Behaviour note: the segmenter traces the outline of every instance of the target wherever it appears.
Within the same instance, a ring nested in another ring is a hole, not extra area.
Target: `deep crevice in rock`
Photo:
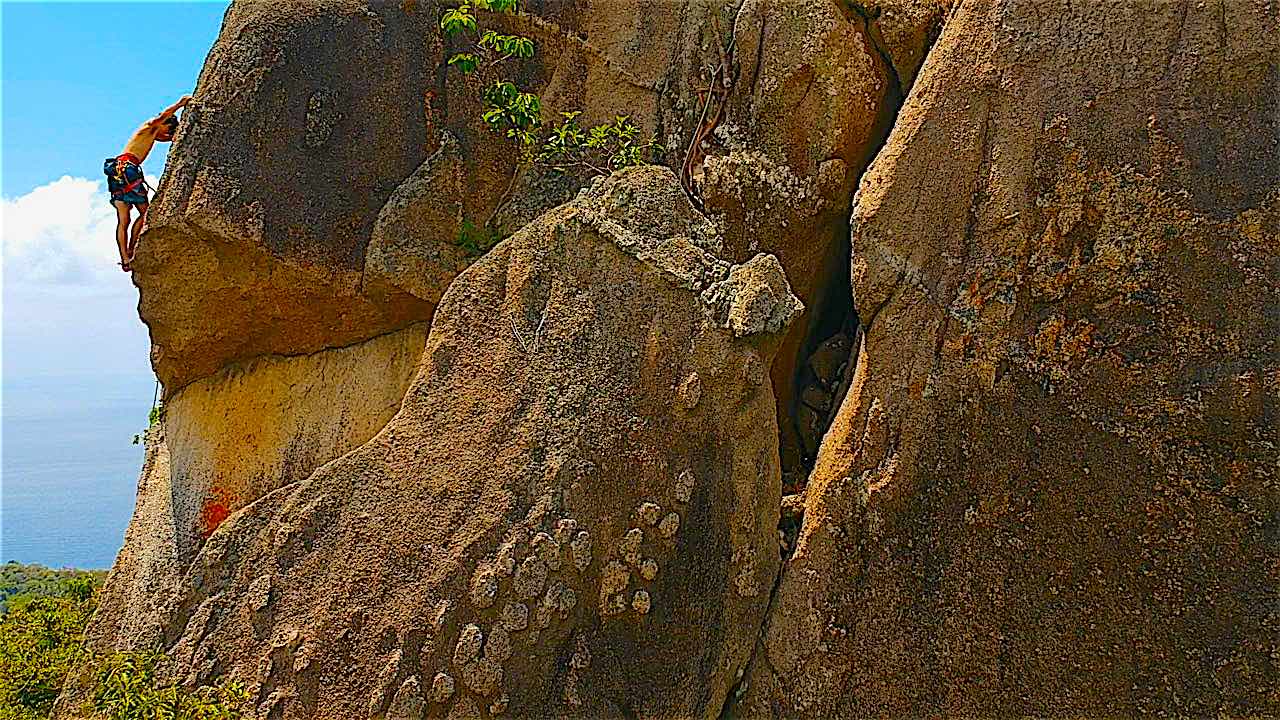
[[[800,422],[810,413],[820,420],[811,453],[806,447],[799,465],[788,466],[788,458],[783,454],[782,480],[783,486],[778,532],[780,551],[782,556],[752,653],[742,673],[724,700],[719,716],[722,720],[734,717],[734,706],[746,695],[753,666],[759,661],[770,667],[764,646],[779,590],[803,528],[805,509],[805,490],[820,447],[848,391],[856,368],[858,339],[881,309],[877,307],[865,321],[860,317],[854,301],[851,282],[852,244],[850,221],[839,227],[838,257],[830,264],[826,290],[816,304],[814,317],[801,348],[793,387],[798,389],[789,418],[781,418],[781,422],[790,422],[798,435],[803,429]],[[861,19],[867,39],[881,59],[888,81],[884,99],[867,154],[858,165],[856,188],[887,142],[911,88],[903,86],[876,23],[877,16],[854,3],[845,8]],[[915,76],[924,65],[941,32],[940,26],[930,34]]]
[[[828,275],[823,285],[825,291],[818,299],[797,359],[789,417],[781,420],[789,424],[800,445],[798,458],[788,453],[783,454],[783,495],[800,492],[806,486],[821,444],[843,399],[854,361],[853,343],[859,329],[860,320],[853,301],[850,273],[852,253],[849,218],[837,228],[836,255],[827,265]],[[885,93],[866,154],[856,165],[855,189],[887,141],[910,88],[903,88],[875,21],[877,16],[854,3],[844,8],[862,23],[865,37],[883,65],[886,82]]]

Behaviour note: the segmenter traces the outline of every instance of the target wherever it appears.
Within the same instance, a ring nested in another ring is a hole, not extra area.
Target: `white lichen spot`
[[[568,613],[575,607],[577,602],[576,593],[572,588],[566,588],[560,593],[559,600],[559,608],[561,619],[567,617]]]
[[[603,570],[601,577],[601,597],[611,596],[624,590],[629,582],[630,574],[626,567],[621,563],[615,560],[608,563]]]
[[[465,666],[463,670],[463,682],[475,693],[483,697],[487,697],[496,693],[501,684],[503,673],[501,665],[490,658],[482,658]]]
[[[535,620],[536,626],[540,629],[546,629],[550,625],[555,607],[544,602],[540,602],[537,607],[535,614]]]
[[[638,508],[637,513],[641,520],[651,526],[656,524],[661,514],[661,507],[653,502],[644,502]]]
[[[480,628],[474,624],[468,624],[461,631],[454,651],[453,660],[455,665],[461,667],[476,660],[480,655],[483,643],[483,634]]]
[[[665,516],[659,525],[659,530],[662,536],[667,539],[673,539],[679,530],[680,522],[680,516],[676,513],[672,512]]]
[[[678,390],[679,404],[686,409],[692,409],[697,406],[701,396],[701,383],[699,375],[694,371],[682,382]]]
[[[591,563],[592,559],[591,554],[591,542],[589,532],[585,531],[579,531],[573,539],[570,548],[575,568],[580,572],[585,570]]]
[[[423,709],[423,700],[419,681],[417,675],[412,675],[404,680],[395,694],[386,713],[387,720],[405,720],[420,717]]]
[[[436,636],[439,636],[443,629],[447,612],[451,606],[451,602],[447,600],[441,600],[437,605],[430,617],[430,624]]]
[[[639,562],[639,549],[644,538],[644,534],[642,528],[631,528],[625,533],[618,546],[619,552],[625,559],[627,563],[633,566]]]
[[[571,672],[567,675],[564,688],[563,695],[566,704],[576,708],[581,706],[582,702],[577,689],[578,679],[576,672]]]
[[[499,624],[491,630],[484,646],[484,657],[491,659],[499,663],[505,662],[512,655],[512,644],[509,632]]]
[[[514,545],[510,544],[504,544],[498,551],[494,564],[495,573],[501,577],[505,578],[511,576],[515,567],[515,552]]]
[[[759,585],[756,579],[757,564],[754,551],[749,551],[738,574],[735,578],[734,583],[737,594],[744,597],[755,597],[759,592]]]
[[[550,570],[557,570],[560,566],[560,552],[561,548],[560,543],[544,532],[540,532],[534,538],[532,542],[532,546],[535,553],[540,557]]]
[[[616,615],[625,612],[627,605],[625,595],[620,593],[608,599],[604,606],[603,613],[606,616]]]
[[[516,596],[520,599],[530,599],[539,595],[544,587],[548,574],[548,569],[545,563],[540,557],[530,556],[522,562],[516,572],[513,586]]]
[[[570,659],[570,667],[577,670],[585,670],[590,666],[591,660],[591,654],[586,639],[580,635],[575,642],[575,651]]]
[[[692,470],[686,469],[677,476],[675,483],[675,495],[677,500],[681,503],[688,503],[692,496],[695,480]]]
[[[472,577],[470,596],[473,605],[478,608],[487,608],[492,605],[496,597],[498,589],[498,579],[492,567],[486,564],[477,568]]]
[[[443,703],[453,696],[455,689],[455,684],[453,678],[445,672],[437,672],[433,679],[430,695],[431,702],[438,703]]]
[[[576,643],[575,650],[569,661],[570,668],[565,681],[564,699],[570,705],[576,707],[581,706],[581,699],[578,693],[579,672],[587,669],[590,665],[591,655],[585,638],[578,636]]]
[[[527,627],[528,623],[529,610],[525,604],[517,602],[508,602],[502,608],[500,620],[502,627],[511,632],[517,632],[523,630]]]
[[[659,566],[655,559],[649,558],[642,560],[639,566],[640,575],[647,581],[651,581],[655,579],[658,573]]]
[[[649,612],[651,605],[650,594],[644,590],[637,590],[633,596],[631,605],[634,610],[643,615]]]
[[[567,518],[559,521],[557,523],[554,535],[556,540],[563,546],[569,544],[572,540],[577,528],[577,523],[575,519],[571,518]]]

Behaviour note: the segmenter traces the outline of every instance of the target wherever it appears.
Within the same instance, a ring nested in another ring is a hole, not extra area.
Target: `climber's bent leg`
[[[135,255],[139,238],[145,227],[149,205],[144,204],[136,206],[139,211],[139,216],[134,220],[127,246],[128,258],[128,262],[132,262]]]

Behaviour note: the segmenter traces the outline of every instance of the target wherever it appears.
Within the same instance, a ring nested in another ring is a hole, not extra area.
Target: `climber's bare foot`
[[[125,262],[118,263],[124,272],[128,273],[132,271],[131,262],[129,261],[123,261]]]

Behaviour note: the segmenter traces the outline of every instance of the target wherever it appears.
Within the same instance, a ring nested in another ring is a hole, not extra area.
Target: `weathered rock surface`
[[[866,31],[866,22],[836,2],[795,3],[784,0],[746,0],[739,11],[732,39],[736,70],[722,121],[718,125],[698,176],[707,211],[725,226],[726,258],[739,260],[763,251],[777,255],[809,313],[792,329],[773,367],[783,434],[784,465],[799,466],[801,452],[794,421],[798,404],[794,391],[798,366],[811,348],[806,346],[833,289],[845,287],[842,269],[848,255],[848,208],[858,178],[884,134],[901,97]],[[834,301],[848,307],[847,291]]]
[[[370,440],[396,413],[415,374],[426,338],[426,325],[418,324],[351,346],[295,357],[263,357],[186,386],[166,404],[163,424],[148,438],[148,450],[137,492],[137,504],[125,541],[100,599],[99,610],[88,630],[89,646],[99,651],[152,648],[161,641],[161,620],[174,610],[169,604],[174,587],[207,538],[232,514],[276,489],[307,477],[317,468]]]
[[[406,390],[415,376],[428,327],[421,323],[355,345],[296,357],[262,357],[187,386],[166,405],[166,439],[170,448],[174,522],[179,542],[179,557],[189,561],[203,542],[227,516],[281,486],[304,478],[321,465],[372,438],[399,409]]]
[[[378,211],[400,182],[425,158],[429,136],[423,111],[425,85],[439,52],[433,18],[406,13],[394,4],[322,0],[303,4],[238,2],[229,9],[220,35],[207,60],[181,132],[169,158],[161,191],[150,211],[150,228],[140,245],[135,281],[140,290],[140,314],[151,330],[154,367],[168,392],[215,373],[230,362],[271,354],[299,354],[348,345],[430,317],[430,305],[405,292],[371,301],[360,291],[365,246]],[[377,73],[355,72],[352,58],[376,58]]]
[[[810,479],[800,543],[782,578],[737,716],[1126,715],[1137,713],[1264,715],[1280,712],[1277,512],[1277,421],[1280,408],[1279,218],[1280,8],[1271,3],[976,1],[961,3],[923,67],[890,139],[861,185],[853,217],[853,289],[863,326],[854,381]]]
[[[232,364],[265,354],[297,355],[348,345],[428,318],[451,278],[468,262],[463,228],[509,233],[569,197],[585,182],[581,176],[551,177],[527,170],[512,179],[517,152],[480,123],[479,85],[437,69],[445,55],[436,26],[441,7],[432,2],[393,4],[328,0],[304,5],[249,2],[234,3],[208,60],[169,165],[137,263],[141,315],[151,329],[154,367],[169,393]],[[538,55],[519,71],[521,80],[542,92],[547,117],[561,110],[582,110],[582,123],[604,122],[623,111],[660,140],[660,160],[674,169],[682,163],[696,128],[715,129],[695,151],[694,167],[710,212],[725,229],[727,259],[741,263],[760,251],[777,255],[803,303],[818,308],[833,291],[842,297],[847,210],[852,190],[900,99],[898,83],[873,41],[879,22],[830,0],[806,5],[759,0],[738,4],[690,1],[681,4],[619,3],[579,8],[552,3],[537,15],[493,20],[536,39]],[[811,313],[794,326],[774,373],[783,412],[795,411],[792,385],[818,316]],[[930,2],[895,0],[883,16],[936,24],[940,12]],[[716,100],[699,90],[710,67],[720,67]],[[366,56],[380,68],[372,76],[348,59]]]
[[[183,579],[164,622],[164,646],[181,676],[198,681],[225,674],[250,683],[260,713],[284,717],[339,717],[464,714],[501,707],[514,716],[714,716],[748,660],[776,576],[779,481],[774,403],[768,376],[769,357],[800,308],[775,260],[766,256],[732,267],[700,246],[717,242],[712,225],[692,208],[669,170],[648,167],[623,173],[523,229],[465,271],[447,291],[433,321],[418,376],[396,417],[373,439],[309,477],[263,497],[230,518],[211,536]]]
[[[341,347],[429,318],[435,301],[458,269],[457,229],[464,221],[483,228],[498,210],[519,204],[518,219],[498,223],[507,233],[572,196],[581,178],[547,188],[512,184],[518,152],[482,123],[481,85],[439,70],[446,56],[438,28],[442,5],[435,2],[394,3],[320,0],[306,3],[235,2],[206,64],[170,158],[136,265],[141,315],[151,330],[154,368],[170,392],[233,363],[268,354],[294,355]],[[557,110],[583,109],[583,122],[610,119],[620,111],[632,113],[647,133],[664,127],[671,138],[686,138],[695,120],[690,79],[700,70],[713,16],[727,16],[728,3],[687,2],[688,10],[671,16],[666,8],[610,4],[607,12],[552,2],[535,16],[493,18],[505,29],[531,34],[538,46],[536,59],[514,70],[522,84],[545,95],[549,117]],[[404,223],[384,222],[381,238],[373,238],[378,217],[437,218],[447,221],[404,232]],[[651,27],[638,21],[659,12],[674,29],[658,43],[640,41]]]
[[[1275,3],[964,0],[549,2],[498,23],[536,38],[538,57],[517,72],[551,112],[582,109],[584,125],[629,113],[678,171],[697,131],[689,172],[702,208],[697,211],[666,169],[638,169],[606,181],[515,169],[515,152],[481,125],[478,81],[439,71],[438,3],[235,3],[207,64],[165,176],[135,273],[167,402],[165,426],[149,446],[134,520],[87,639],[91,649],[162,648],[176,677],[194,685],[230,675],[249,684],[260,717],[665,716],[802,716],[1280,714],[1276,444],[1280,399],[1280,69]],[[472,265],[469,231],[515,234]],[[59,711],[71,715],[85,683],[77,677]]]

